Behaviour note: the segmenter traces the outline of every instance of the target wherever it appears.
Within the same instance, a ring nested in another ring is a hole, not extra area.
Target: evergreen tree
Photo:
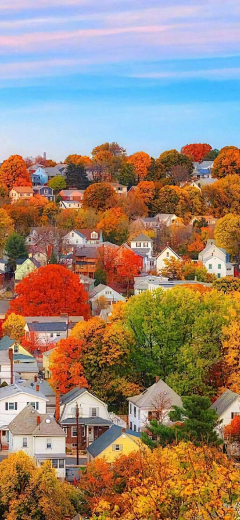
[[[49,263],[50,264],[58,264],[58,261],[56,256],[54,252],[52,251],[50,256]]]
[[[90,183],[85,172],[85,170],[84,166],[80,164],[76,165],[72,163],[70,163],[67,168],[66,173],[66,182],[67,188],[69,188],[86,189],[89,185]]]
[[[15,232],[8,237],[8,238],[5,245],[5,250],[9,258],[9,263],[10,261],[11,266],[15,267],[17,257],[18,258],[26,258],[29,256],[28,255],[25,244],[25,240],[23,236]]]

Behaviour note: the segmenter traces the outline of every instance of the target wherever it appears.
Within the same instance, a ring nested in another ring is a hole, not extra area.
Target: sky
[[[240,0],[0,0],[0,162],[15,152],[25,157],[46,153],[47,157],[60,161],[71,153],[90,154],[93,147],[102,143],[116,141],[130,154],[143,150],[157,158],[163,151],[174,148],[180,149],[183,145],[196,142],[207,142],[217,149],[227,145],[240,146]]]

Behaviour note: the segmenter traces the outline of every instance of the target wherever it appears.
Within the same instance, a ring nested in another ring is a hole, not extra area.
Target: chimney
[[[40,416],[37,416],[37,425],[40,425],[41,421],[41,420]]]
[[[12,385],[13,383],[13,351],[10,347],[9,352],[10,365],[11,371],[11,379],[10,381]]]
[[[43,155],[43,159],[46,160],[46,152],[44,152]]]
[[[36,387],[36,391],[39,392],[39,384],[37,384]]]
[[[159,378],[161,377],[157,376],[156,376],[155,380],[156,378],[156,383],[161,379]]]
[[[34,381],[37,382],[37,376],[35,374],[34,379]]]
[[[126,428],[122,428],[122,433],[125,433],[126,432]]]
[[[58,422],[60,417],[60,391],[58,387],[56,390],[56,403],[55,414],[55,418],[56,422]]]

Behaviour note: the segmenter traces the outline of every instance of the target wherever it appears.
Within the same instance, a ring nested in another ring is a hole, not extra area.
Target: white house
[[[156,269],[158,273],[165,267],[166,267],[164,260],[169,260],[173,258],[177,260],[179,260],[181,259],[178,254],[174,252],[171,248],[172,247],[167,246],[160,252],[156,259]]]
[[[9,436],[8,429],[9,424],[18,414],[21,411],[30,403],[39,413],[46,413],[46,407],[47,399],[39,390],[37,386],[35,390],[31,388],[27,388],[15,383],[11,385],[0,388],[0,443],[1,449],[7,449]]]
[[[68,250],[68,251],[73,250],[74,247],[77,246],[82,246],[86,245],[87,241],[86,237],[79,231],[75,230],[72,230],[72,231],[65,235],[63,239],[63,244],[64,248]]]
[[[130,246],[133,251],[138,254],[144,253],[145,254],[150,258],[152,257],[153,249],[153,240],[148,236],[142,233],[138,235],[139,236],[133,238],[130,243]]]
[[[139,395],[128,398],[129,404],[129,424],[131,430],[139,432],[145,429],[147,422],[154,418],[161,418],[162,422],[169,422],[169,418],[168,415],[173,406],[177,406],[182,407],[182,401],[180,396],[175,392],[163,381],[157,378],[156,382],[150,387]]]
[[[58,342],[60,339],[64,339],[68,337],[69,330],[75,326],[77,322],[83,321],[83,316],[75,316],[61,315],[63,316],[46,317],[48,316],[25,317],[26,324],[24,328],[25,332],[25,336],[28,340],[34,338],[35,343],[39,345],[47,345]]]
[[[73,209],[78,210],[82,208],[82,202],[75,200],[61,200],[59,204],[59,208],[63,210],[68,209]]]
[[[156,215],[156,219],[158,220],[159,224],[162,224],[166,226],[167,227],[171,226],[178,217],[174,214],[160,214],[160,213]]]
[[[66,436],[63,430],[57,423],[51,415],[45,414],[41,414],[29,404],[13,419],[9,425],[9,451],[12,452],[24,451],[26,454],[35,459],[37,466],[40,466],[44,462],[50,459],[52,467],[56,469],[57,478],[65,479]]]
[[[231,391],[232,390],[226,390],[210,407],[215,410],[217,414],[219,419],[219,423],[218,430],[220,436],[222,436],[224,427],[230,424],[232,419],[237,415],[240,415],[240,395]]]
[[[125,298],[119,293],[110,287],[103,284],[99,284],[99,285],[93,288],[89,293],[89,302],[91,306],[92,312],[94,314],[96,313],[99,307],[99,298],[103,297],[106,299],[109,306],[113,303],[120,301],[124,302]]]
[[[11,350],[2,350],[4,351],[0,351],[0,384],[5,383],[3,382],[7,383],[7,385],[11,384],[12,379],[14,384],[15,380],[15,375],[13,372],[13,368],[11,360],[10,351]],[[13,356],[13,350],[12,352],[12,358]]]
[[[207,242],[206,247],[200,252],[198,256],[198,260],[201,261],[206,268],[209,273],[214,274],[219,278],[227,276],[234,276],[234,265],[230,261],[230,256],[224,249],[217,247],[215,239],[208,239]]]
[[[127,195],[127,187],[128,186],[117,183],[111,182],[113,183],[110,183],[115,192],[120,195]]]

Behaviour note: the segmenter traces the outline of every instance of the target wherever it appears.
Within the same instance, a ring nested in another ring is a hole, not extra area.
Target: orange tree
[[[197,143],[193,144],[186,145],[181,149],[181,153],[186,155],[192,157],[193,161],[200,162],[204,159],[204,158],[212,149],[212,148],[209,144],[203,143]]]
[[[180,445],[156,449],[152,454],[150,451],[131,454],[127,457],[122,455],[107,469],[105,462],[96,460],[89,465],[79,484],[84,500],[82,511],[93,519],[98,518],[105,518],[131,520],[139,519],[143,520],[158,519],[171,520],[175,519],[184,520],[211,519],[234,520],[238,519],[237,505],[240,495],[239,486],[240,470],[223,454],[216,448],[211,448],[206,446],[196,447],[190,443],[180,443]]]
[[[129,223],[128,218],[122,209],[118,207],[114,208],[111,208],[105,211],[100,221],[97,226],[98,229],[103,231],[103,235],[104,241],[109,241],[113,243],[120,244],[126,241],[128,237],[128,233]]]
[[[52,375],[51,382],[55,388],[58,387],[61,393],[65,393],[77,386],[87,388],[88,384],[84,374],[82,350],[82,342],[72,337],[68,337],[68,338],[60,340],[50,357],[50,363]]]
[[[99,211],[103,211],[110,208],[117,204],[117,195],[112,187],[109,183],[105,182],[101,182],[99,183],[95,183],[90,186],[84,191],[83,200],[83,208],[91,208],[95,209]]]
[[[79,277],[61,265],[47,265],[49,266],[41,267],[24,278],[17,286],[16,291],[17,295],[16,299],[12,300],[10,304],[10,311],[25,316],[58,316],[62,313],[66,313],[70,315],[75,315],[88,317],[89,313],[89,305],[86,303],[88,298],[87,293],[84,291],[83,286],[79,281]]]
[[[146,153],[141,151],[134,154],[130,156],[127,160],[127,162],[133,166],[135,171],[135,173],[139,180],[143,180],[147,177],[148,173],[148,169],[150,168],[151,164],[151,160],[150,156]]]
[[[30,186],[32,185],[29,172],[27,170],[25,162],[20,155],[12,155],[6,160],[2,164],[0,170],[0,183],[7,187],[10,191],[14,186]]]
[[[213,165],[213,169],[212,176],[218,178],[222,178],[230,174],[240,174],[240,150],[236,147],[232,146],[228,146],[221,149],[219,155],[215,160]]]

